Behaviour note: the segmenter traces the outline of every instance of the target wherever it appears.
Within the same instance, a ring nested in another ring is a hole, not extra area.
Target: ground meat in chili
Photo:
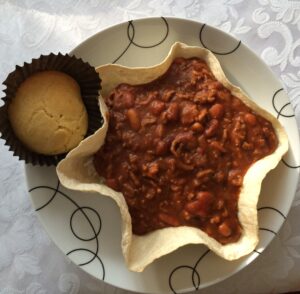
[[[98,174],[105,179],[105,183],[114,190],[122,192],[127,202],[132,219],[133,234],[141,235],[165,227],[190,226],[199,228],[223,244],[235,242],[239,239],[242,230],[237,215],[237,206],[239,194],[245,173],[254,162],[276,150],[278,141],[271,123],[257,114],[240,100],[234,96],[215,78],[205,62],[197,58],[186,59],[176,58],[165,74],[151,83],[135,86],[124,84],[117,86],[105,100],[109,110],[109,128],[104,146],[95,154],[94,163]]]

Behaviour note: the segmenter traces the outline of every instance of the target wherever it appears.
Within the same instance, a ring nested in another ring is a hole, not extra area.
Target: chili
[[[104,98],[109,110],[109,128],[104,146],[94,155],[94,163],[98,174],[105,179],[105,183],[114,190],[122,192],[127,202],[132,220],[133,234],[142,235],[165,227],[190,226],[199,228],[222,244],[235,242],[240,238],[242,230],[238,217],[238,200],[245,173],[252,164],[275,150],[278,143],[272,124],[254,111],[236,97],[216,79],[205,62],[198,58],[176,58],[164,75],[147,84],[135,85],[121,84],[114,89],[109,96]]]

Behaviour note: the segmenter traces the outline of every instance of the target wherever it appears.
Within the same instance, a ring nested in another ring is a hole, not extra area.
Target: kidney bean
[[[216,224],[220,223],[221,219],[219,215],[216,215],[211,218],[210,219],[210,223],[212,224]]]
[[[209,123],[207,128],[204,133],[205,133],[206,137],[211,137],[215,135],[218,129],[219,124],[218,120],[214,119],[212,119]]]
[[[180,224],[179,220],[174,216],[164,213],[159,213],[158,218],[163,222],[170,226],[175,227],[179,226]]]
[[[180,119],[182,124],[184,125],[188,125],[192,124],[195,120],[198,114],[197,106],[194,104],[185,104],[182,109],[181,111],[181,115]]]
[[[196,196],[196,199],[206,206],[209,206],[212,202],[214,197],[212,193],[207,191],[200,191],[202,192],[198,192]]]
[[[163,102],[159,100],[156,100],[152,101],[152,102],[150,106],[150,111],[155,115],[159,115],[165,108],[166,107],[164,102]]]
[[[150,163],[147,167],[147,176],[152,177],[156,176],[156,175],[159,171],[159,166],[157,162],[152,162],[154,163]]]
[[[160,138],[162,138],[164,136],[165,132],[165,128],[163,124],[158,124],[156,127],[155,131],[155,135]]]
[[[171,182],[179,185],[185,185],[187,183],[187,179],[185,178],[180,178],[182,177],[179,178],[175,178],[171,180]]]
[[[223,153],[227,152],[226,151],[226,149],[221,142],[217,141],[213,141],[210,143],[210,147],[219,151]]]
[[[185,205],[185,208],[187,212],[194,216],[198,216],[203,218],[207,218],[209,214],[209,210],[204,207],[203,206],[199,201],[195,200],[190,202]]]
[[[203,216],[201,217],[206,217],[207,215],[207,213],[205,209],[204,210],[200,201],[194,200],[195,201],[188,202],[185,206],[186,211],[195,216],[196,215]]]
[[[227,141],[228,137],[228,130],[225,128],[224,127],[222,134],[221,142],[223,143]]]
[[[142,118],[141,125],[143,128],[149,125],[152,125],[156,123],[157,122],[157,118],[152,116],[146,116]]]
[[[222,104],[218,103],[214,104],[214,105],[210,107],[209,112],[210,116],[213,118],[219,119],[223,116],[224,112],[224,106]]]
[[[206,108],[202,108],[199,113],[198,118],[197,116],[196,121],[201,122],[204,120],[208,112]]]
[[[195,167],[191,164],[187,164],[181,161],[177,160],[176,165],[179,169],[186,171],[192,171],[194,168]]]
[[[256,116],[251,113],[246,113],[244,117],[246,123],[251,126],[255,126],[257,122],[256,117]]]
[[[132,108],[127,111],[127,115],[130,125],[133,130],[138,131],[140,128],[141,124],[138,112],[134,109]]]
[[[199,179],[203,178],[207,176],[212,175],[213,172],[215,172],[211,169],[204,169],[206,170],[202,170],[196,173],[196,177]]]
[[[209,208],[212,203],[213,199],[213,197],[211,193],[206,191],[202,191],[197,193],[196,200],[189,202],[186,204],[185,208],[189,213],[203,217],[207,217],[209,214]]]
[[[167,109],[165,113],[166,113],[166,119],[169,121],[176,121],[178,119],[179,113],[179,107],[177,103],[170,103],[168,108]]]
[[[199,122],[195,122],[191,127],[191,129],[195,132],[202,132],[203,131],[203,127]]]
[[[231,231],[229,224],[226,222],[224,222],[218,226],[218,229],[219,233],[225,237],[229,237],[232,233],[232,229]]]

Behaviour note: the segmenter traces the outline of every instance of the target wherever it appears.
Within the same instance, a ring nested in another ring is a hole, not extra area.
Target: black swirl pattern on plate
[[[290,118],[295,116],[294,113],[290,114],[287,114],[283,113],[286,108],[287,107],[292,104],[290,102],[286,103],[278,109],[276,100],[277,100],[279,96],[277,95],[281,92],[285,90],[282,88],[280,88],[274,93],[272,99],[272,103],[273,107],[277,114],[277,119],[279,119],[281,117]]]
[[[211,48],[210,48],[206,45],[204,40],[204,36],[203,36],[206,25],[207,24],[203,24],[201,27],[199,34],[199,38],[200,42],[204,48],[208,49],[209,50],[215,54],[218,55],[227,55],[231,54],[237,50],[240,46],[241,45],[241,41],[238,41],[237,45],[232,49],[226,52],[220,52],[216,51]]]
[[[103,281],[105,278],[105,268],[103,263],[101,259],[98,255],[99,251],[99,242],[98,237],[101,231],[102,225],[102,221],[100,216],[98,212],[94,208],[86,206],[81,206],[73,199],[65,193],[59,190],[60,184],[59,180],[57,178],[57,184],[55,188],[48,186],[43,185],[34,187],[29,190],[30,193],[36,190],[48,190],[53,192],[49,200],[38,208],[35,210],[38,211],[44,209],[50,205],[56,197],[60,196],[67,200],[75,206],[75,210],[72,213],[70,217],[70,229],[75,237],[80,240],[84,242],[95,241],[95,250],[93,251],[89,249],[85,248],[76,248],[66,253],[67,257],[68,256],[77,252],[87,252],[91,254],[91,258],[86,261],[77,265],[84,266],[91,263],[96,259],[99,263],[101,271],[99,276]],[[75,231],[73,222],[74,216],[79,213],[80,213],[88,223],[92,230],[93,234],[90,238],[85,238],[78,235]],[[92,211],[96,216],[99,223],[98,229],[94,228],[96,227],[92,222],[88,215],[86,214],[86,210]]]
[[[52,195],[48,201],[44,204],[40,206],[41,207],[35,209],[35,211],[38,211],[49,205],[54,199],[56,196],[59,189],[60,184],[59,180],[57,180],[57,184],[55,190],[54,190]],[[39,186],[37,187],[31,188],[29,191],[29,193],[37,189],[48,189],[48,186]]]
[[[171,290],[174,294],[178,294],[177,293],[173,285],[173,275],[177,272],[183,270],[190,270],[191,272],[191,281],[193,286],[195,290],[199,290],[199,289],[201,282],[201,278],[199,273],[197,270],[197,268],[199,264],[204,258],[204,257],[208,255],[209,252],[212,252],[208,249],[201,255],[193,266],[189,265],[184,265],[178,266],[172,270],[169,276],[169,286]]]
[[[258,212],[262,211],[269,210],[277,214],[283,218],[284,221],[286,219],[286,217],[279,209],[272,207],[268,206],[264,206],[257,209]],[[259,230],[262,231],[270,233],[274,235],[275,237],[277,234],[278,233],[269,228],[264,227],[260,227]],[[260,255],[261,254],[263,250],[259,251],[256,249],[255,249],[252,251]]]
[[[267,206],[263,206],[265,207],[261,207],[257,209],[259,211],[257,212],[264,210],[270,210],[275,212],[281,216],[285,221],[286,217],[279,209],[273,207]]]
[[[280,117],[291,118],[295,116],[294,113],[290,114],[288,114],[284,113],[284,111],[290,104],[289,102],[284,104],[279,109],[278,104],[280,103],[275,101],[278,99],[278,94],[284,90],[285,89],[281,88],[277,90],[273,93],[272,100],[272,105],[274,109],[277,114],[277,119],[280,119]],[[273,212],[277,214],[284,219],[282,220],[285,221],[287,217],[277,208],[269,206],[264,206],[257,209],[258,212],[268,210]],[[264,227],[260,227],[259,230],[262,231],[270,233],[276,236],[277,232],[269,228]],[[300,166],[293,166],[287,163],[286,163],[284,159],[282,159],[282,161],[287,167],[292,168],[297,168]],[[257,253],[257,254],[261,254],[263,252],[261,252],[256,249],[253,251]]]
[[[264,231],[269,232],[275,235],[276,235],[278,234],[274,231],[270,229],[262,227],[259,228],[260,231]]]
[[[285,90],[283,88],[279,88],[273,95],[272,100],[272,105],[274,109],[277,114],[277,119],[280,119],[280,117],[289,118],[295,117],[295,115],[294,113],[288,114],[284,113],[284,112],[288,106],[292,105],[291,104],[290,102],[284,103],[282,106],[278,107],[279,102],[278,100],[279,95],[277,95]],[[286,166],[293,169],[296,169],[300,167],[300,165],[294,165],[289,163],[283,158],[281,159],[282,163]]]
[[[272,235],[277,236],[277,232],[275,232],[275,231],[268,228],[262,227],[261,228],[260,226],[259,231],[264,232],[271,233]],[[255,249],[252,251],[260,255],[263,252],[264,248],[263,248],[259,251],[256,249]],[[281,212],[280,212],[276,209],[274,209],[270,207],[264,207],[267,209],[272,209],[278,212],[282,215]]]
[[[283,162],[283,164],[290,168],[295,169],[299,168],[300,166],[300,165],[292,165],[286,162],[286,161],[283,157],[281,161]]]
[[[162,38],[162,39],[153,44],[149,45],[138,44],[135,40],[134,42],[135,37],[135,33],[136,29],[135,28],[134,23],[131,19],[128,23],[127,30],[127,35],[129,42],[122,52],[120,54],[112,63],[116,63],[127,51],[131,45],[144,49],[147,49],[152,48],[158,46],[164,42],[167,38],[169,34],[169,25],[167,21],[164,17],[161,17],[162,20],[166,30],[165,34]]]
[[[259,255],[261,255],[262,252],[259,251],[255,249],[252,251],[256,253]]]

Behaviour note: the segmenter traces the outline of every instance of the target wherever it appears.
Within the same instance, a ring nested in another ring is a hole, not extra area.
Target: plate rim
[[[239,41],[250,54],[261,63],[274,80],[280,84],[283,89],[285,94],[290,102],[289,97],[280,78],[279,78],[259,55],[248,46],[231,34],[216,27],[197,20],[180,17],[170,16],[153,16],[147,17],[133,19],[124,21],[111,25],[107,26],[85,39],[71,50],[69,52],[70,55],[74,55],[80,58],[83,57],[76,55],[76,51],[80,50],[84,46],[91,41],[98,38],[102,34],[118,27],[122,27],[132,21],[136,22],[153,21],[163,18],[181,22],[197,24],[198,25],[205,25],[232,40]],[[28,192],[30,197],[32,207],[35,211],[40,223],[42,224],[50,239],[64,256],[79,268],[89,275],[97,280],[116,288],[137,293],[141,293],[132,289],[114,284],[106,280],[102,280],[78,265],[68,256],[65,253],[54,239],[48,230],[47,223],[43,219],[40,213],[39,214],[36,207],[31,192]],[[222,277],[206,282],[203,288],[199,285],[201,290],[214,285],[231,277],[244,269],[256,259],[261,254],[254,254],[253,252],[249,254],[248,259],[239,265],[232,271],[228,274],[222,275]],[[291,200],[286,217],[290,213],[297,189],[297,185],[295,185],[291,198]],[[26,183],[28,190],[30,187],[27,171],[29,164],[24,164]],[[194,288],[185,288],[178,290],[180,293],[184,293],[195,290]],[[264,248],[262,252],[266,250],[274,240],[276,236],[274,235],[272,238]],[[281,229],[286,220],[283,220],[276,232],[277,234]],[[300,145],[299,133],[297,133],[296,143]],[[300,171],[297,167],[297,178],[299,182]],[[171,289],[167,292],[159,292],[162,293],[172,293]],[[297,122],[295,118],[293,119],[297,127]],[[152,293],[147,290],[142,293]],[[293,108],[293,114],[295,113]],[[295,160],[297,163],[297,158]]]

